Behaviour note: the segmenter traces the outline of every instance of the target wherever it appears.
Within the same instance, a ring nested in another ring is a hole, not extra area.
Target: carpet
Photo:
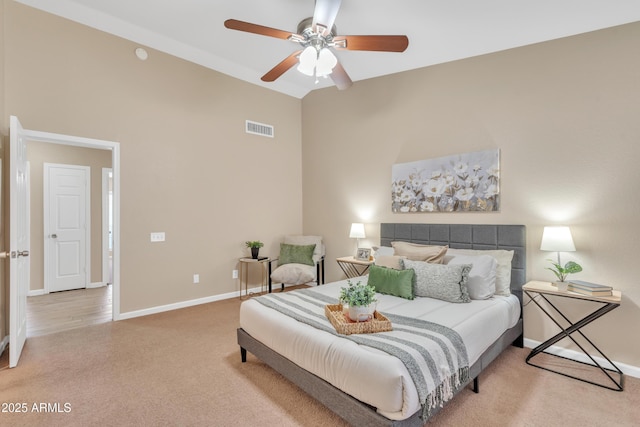
[[[344,426],[345,422],[249,353],[247,363],[242,365],[236,339],[240,300],[231,299],[164,313],[87,327],[28,339],[18,368],[0,370],[0,426],[87,426],[91,425],[120,426],[237,426],[241,425],[286,426]],[[530,350],[510,347],[480,376],[480,394],[465,389],[430,422],[429,426],[637,426],[640,419],[640,379],[625,377],[625,392],[610,391],[526,365],[524,359]],[[7,366],[7,350],[0,360],[0,366]]]

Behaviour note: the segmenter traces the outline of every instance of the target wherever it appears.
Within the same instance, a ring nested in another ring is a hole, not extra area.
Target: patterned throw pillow
[[[433,298],[455,303],[467,303],[471,301],[467,288],[467,283],[469,272],[473,266],[468,264],[462,265],[449,265],[435,264],[419,261],[414,261],[403,258],[402,262],[405,269],[412,269],[415,273],[415,296]]]
[[[281,243],[280,248],[280,253],[278,261],[278,266],[292,263],[310,265],[312,266],[316,264],[313,259],[313,256],[316,245],[296,245]]]

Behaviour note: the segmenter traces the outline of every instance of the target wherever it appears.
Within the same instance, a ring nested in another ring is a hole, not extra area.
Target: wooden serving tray
[[[388,331],[392,330],[392,325],[388,318],[377,311],[374,311],[373,318],[370,320],[363,322],[355,322],[348,318],[343,312],[343,304],[325,305],[325,314],[332,324],[338,333],[346,335],[353,334],[371,333]]]

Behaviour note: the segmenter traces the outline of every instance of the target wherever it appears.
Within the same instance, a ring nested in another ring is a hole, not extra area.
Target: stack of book
[[[612,296],[612,287],[578,280],[570,280],[568,286],[568,290],[578,293],[591,296]]]

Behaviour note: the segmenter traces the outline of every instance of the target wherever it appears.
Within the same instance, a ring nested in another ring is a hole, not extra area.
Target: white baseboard
[[[122,320],[164,312],[198,305],[227,299],[240,297],[240,291],[230,292],[231,293],[222,294],[176,303],[153,307],[145,309],[122,313],[115,320]],[[248,290],[249,293],[258,293],[262,292],[261,287],[255,287]],[[277,286],[272,289],[280,288],[280,284]],[[292,285],[285,285],[285,287],[294,286]]]
[[[583,353],[557,346],[551,346],[545,350],[545,352],[581,362],[592,364],[592,361]],[[636,378],[640,378],[640,367],[635,366],[615,361],[612,362],[625,374]],[[541,342],[524,338],[524,346],[528,348],[534,348],[541,344]],[[605,368],[614,368],[604,358],[592,355],[593,358]]]
[[[107,285],[107,283],[103,282],[94,282],[89,284],[85,287],[88,289],[99,288]]]
[[[0,356],[1,356],[9,344],[9,335],[6,335],[0,343]]]
[[[37,296],[49,294],[43,289],[38,289],[36,290],[30,290],[27,295],[27,296],[31,297],[32,296]],[[108,285],[108,283],[102,282],[94,282],[89,284],[85,287],[88,289],[99,288]]]

